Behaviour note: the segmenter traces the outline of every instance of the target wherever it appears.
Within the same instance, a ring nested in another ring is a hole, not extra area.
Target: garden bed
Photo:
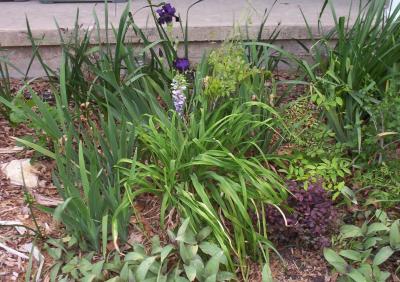
[[[279,33],[278,26],[267,43],[262,41],[263,23],[258,38],[253,39],[237,33],[220,47],[205,55],[199,64],[193,66],[188,58],[188,29],[182,28],[185,48],[179,49],[172,28],[180,19],[171,4],[150,7],[160,40],[151,41],[136,24],[128,8],[121,16],[120,25],[113,30],[117,43],[116,47],[108,42],[92,47],[92,31],[81,30],[77,23],[71,43],[61,38],[63,54],[59,70],[53,70],[41,60],[40,52],[34,53],[48,76],[42,79],[11,81],[7,69],[14,66],[4,59],[0,62],[0,108],[1,114],[0,159],[2,171],[0,175],[0,219],[3,232],[0,238],[1,277],[8,280],[63,281],[335,281],[398,281],[400,258],[400,137],[398,66],[400,62],[400,23],[394,16],[386,17],[383,3],[374,2],[363,9],[352,28],[345,29],[345,18],[336,19],[337,27],[307,50],[315,61],[312,65],[273,44]],[[143,49],[138,50],[125,39],[129,30],[135,32],[143,42]],[[279,71],[280,64],[297,65],[297,70],[289,75]],[[335,47],[329,43],[334,36],[339,38]]]

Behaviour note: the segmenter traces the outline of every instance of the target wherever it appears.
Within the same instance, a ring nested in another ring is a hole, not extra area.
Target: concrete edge
[[[199,27],[189,27],[189,42],[210,42],[214,41],[218,42],[223,41],[232,36],[235,30],[241,31],[240,34],[245,34],[246,29],[250,38],[256,38],[259,30],[259,26],[253,26],[249,27],[243,26],[236,28],[232,26],[203,26]],[[15,47],[28,47],[32,45],[29,39],[27,30],[12,30],[0,31],[0,48]],[[309,33],[306,26],[290,25],[282,25],[278,27],[280,32],[276,40],[306,40],[310,39]],[[60,44],[59,31],[56,28],[48,30],[33,30],[32,33],[36,43],[41,46],[55,46]],[[272,33],[277,27],[269,25],[264,27],[264,31],[262,37],[263,40],[268,40]],[[157,36],[156,28],[144,28],[143,30],[150,40],[156,40]],[[128,33],[127,41],[134,43],[139,43],[140,39],[132,32]],[[318,26],[314,25],[310,29],[314,38],[320,38],[319,30]],[[61,33],[67,41],[72,32],[66,29],[61,29]],[[175,28],[173,34],[181,40],[183,40],[180,28]],[[97,32],[93,32],[91,39],[92,44],[97,44]],[[105,36],[106,32],[103,28],[100,32],[101,42],[105,42]],[[115,39],[112,34],[112,30],[109,30],[109,39],[110,43],[115,43]],[[324,26],[324,30],[329,30],[334,26]]]

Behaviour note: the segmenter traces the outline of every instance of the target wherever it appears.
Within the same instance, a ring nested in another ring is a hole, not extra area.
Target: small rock
[[[17,160],[13,160],[7,163],[1,164],[0,167],[4,174],[9,178],[12,185],[20,186],[24,186],[24,185],[28,188],[36,188],[38,185],[38,176],[35,169],[30,163],[30,159],[21,159]]]

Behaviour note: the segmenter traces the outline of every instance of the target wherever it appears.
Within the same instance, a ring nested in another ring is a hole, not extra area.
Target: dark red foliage
[[[267,218],[269,230],[269,238],[277,243],[290,244],[298,243],[308,247],[315,248],[326,247],[330,245],[330,236],[335,225],[337,213],[330,196],[328,192],[324,189],[320,183],[309,183],[307,191],[304,187],[303,183],[299,183],[292,181],[288,183],[288,189],[293,194],[289,196],[286,203],[281,207],[285,214],[287,221],[287,227],[281,213],[274,207],[267,208]]]

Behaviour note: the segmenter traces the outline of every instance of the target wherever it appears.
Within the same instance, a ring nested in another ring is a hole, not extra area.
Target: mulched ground
[[[19,221],[24,225],[33,229],[36,229],[31,212],[25,203],[24,198],[25,190],[21,187],[10,184],[9,180],[0,172],[0,221]],[[24,276],[26,271],[27,261],[0,248],[0,281],[24,281]],[[31,190],[29,194],[52,198],[57,197],[57,192],[51,183],[51,170],[52,164],[48,162],[38,162],[35,166],[39,176],[39,187]],[[0,226],[0,242],[17,251],[21,251],[21,247],[26,244],[33,242],[35,237],[33,232],[28,231],[24,234],[20,234],[15,227],[10,227]],[[15,142],[11,137],[19,137],[33,134],[33,131],[23,125],[13,127],[2,117],[0,117],[0,148],[11,148],[15,146]],[[34,208],[33,213],[43,233],[47,236],[56,236],[61,229],[52,219],[51,215],[42,212]],[[0,163],[4,163],[16,159],[32,158],[33,152],[29,150],[24,151],[15,153],[4,153],[0,154]]]

